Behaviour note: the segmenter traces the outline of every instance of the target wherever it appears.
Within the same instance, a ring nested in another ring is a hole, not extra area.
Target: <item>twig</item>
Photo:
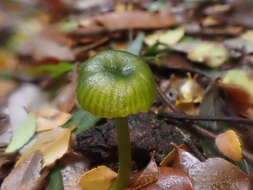
[[[253,125],[253,120],[247,119],[236,117],[215,117],[203,116],[199,116],[183,114],[168,112],[160,112],[159,115],[163,117],[167,117],[169,118],[181,120],[202,121],[226,121],[240,123],[240,124]]]
[[[251,120],[241,118],[229,117],[212,117],[212,118],[204,116],[195,116],[187,115],[183,112],[180,109],[180,113],[176,107],[175,109],[174,109],[176,113],[169,113],[167,112],[159,113],[159,115],[164,114],[171,119],[176,119],[177,121],[184,120],[184,122],[189,121],[188,123],[191,128],[192,129],[197,133],[202,136],[206,137],[210,139],[215,140],[216,136],[215,134],[211,132],[192,123],[191,122],[191,121],[196,120],[215,121],[230,121],[242,123],[252,125],[253,123],[253,121]],[[248,150],[243,150],[242,153],[244,157],[248,159],[252,164],[253,162],[253,154],[247,151]],[[160,89],[160,95],[164,100],[165,103],[169,106],[175,107],[174,106],[169,99],[165,96],[161,96],[162,93]]]
[[[192,125],[192,129],[193,129],[199,134],[210,139],[215,140],[216,136],[215,134],[203,128],[199,127],[195,125]],[[248,150],[243,150],[242,153],[244,157],[248,159],[252,164],[253,162],[253,154],[247,151]]]

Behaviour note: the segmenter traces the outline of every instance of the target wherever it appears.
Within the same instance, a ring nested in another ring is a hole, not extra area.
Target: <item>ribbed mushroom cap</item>
[[[76,91],[78,101],[81,108],[97,116],[109,118],[121,117],[140,112],[146,112],[154,101],[155,95],[155,85],[152,73],[148,65],[139,57],[126,52],[113,50],[107,50],[96,55],[78,66],[78,85]]]

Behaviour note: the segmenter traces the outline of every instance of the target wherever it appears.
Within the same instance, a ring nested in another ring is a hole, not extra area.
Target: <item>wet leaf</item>
[[[18,166],[11,171],[11,172],[5,179],[1,186],[1,190],[12,190],[16,189],[23,190],[35,190],[37,187],[41,173],[40,175],[42,168],[42,156],[39,151],[37,151],[32,154]]]
[[[158,181],[152,184],[151,184],[146,187],[142,188],[142,190],[180,190],[193,190],[193,186],[191,180],[188,175],[181,170],[172,168],[164,167],[160,167],[159,170],[159,176]]]
[[[68,151],[71,132],[71,129],[67,129],[58,127],[54,129],[52,129],[52,130],[39,133],[29,144],[25,146],[21,153],[22,154],[18,162],[17,163],[18,165],[24,160],[28,157],[35,152],[39,150],[41,153],[43,157],[43,168],[51,165],[58,159],[60,158]]]
[[[144,170],[133,175],[130,178],[129,184],[127,189],[132,190],[142,189],[142,187],[144,187],[148,185],[157,181],[159,176],[159,171],[156,163],[154,159],[152,158],[149,163]]]
[[[12,153],[23,147],[32,137],[35,133],[36,129],[36,119],[34,115],[33,114],[29,114],[27,117],[27,118],[23,124],[18,128],[13,137],[10,144],[8,146],[5,151],[7,153]]]
[[[204,63],[209,66],[214,68],[217,67],[218,67],[225,63],[229,58],[229,54],[227,50],[221,44],[208,42],[202,42],[195,46],[188,54],[188,58],[193,61],[201,63]]]
[[[49,176],[49,182],[45,190],[64,190],[62,175],[61,176],[60,168],[56,167],[52,170],[52,171]]]
[[[178,150],[177,150],[178,148],[185,149],[186,149],[186,145],[182,144],[183,145],[180,145],[176,147],[172,148],[174,149],[168,153],[164,158],[159,165],[161,167],[165,167],[172,163],[178,156]]]
[[[98,167],[91,170],[85,173],[80,177],[79,182],[80,185],[83,189],[88,190],[106,190],[111,186],[113,182],[116,178],[117,177],[117,173],[116,173],[109,168],[105,166],[98,166]]]
[[[237,167],[225,160],[220,158],[210,158],[203,162],[198,161],[194,156],[182,149],[178,148],[178,153],[179,157],[176,166],[184,170],[190,177],[194,186],[194,190],[203,190],[201,189],[210,190],[214,189],[221,190],[247,190],[249,186],[249,179],[247,175]]]
[[[241,143],[238,136],[237,135],[234,130],[229,130],[225,132],[218,135],[215,140],[215,143],[220,152],[222,153],[229,158],[235,161],[240,161],[242,158],[242,150]]]
[[[199,159],[198,159],[190,153],[181,148],[177,147],[176,146],[177,156],[175,162],[173,165],[176,169],[177,168],[181,169],[187,173],[188,173],[190,168],[194,165],[199,165],[197,164],[201,163]]]
[[[238,168],[229,162],[223,159],[219,158],[211,158],[205,161],[205,162],[194,165],[190,168],[188,173],[191,178],[192,178],[194,186],[194,189],[199,190],[206,189],[206,190],[210,189],[225,190],[248,190],[249,184],[249,180],[246,174],[243,172]]]

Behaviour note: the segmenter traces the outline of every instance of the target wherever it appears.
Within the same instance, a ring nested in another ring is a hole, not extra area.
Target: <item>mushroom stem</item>
[[[118,176],[115,183],[110,187],[110,190],[124,190],[128,183],[131,167],[131,154],[130,139],[128,129],[128,124],[127,117],[124,118],[116,118],[115,121],[117,130],[118,150],[119,165]]]

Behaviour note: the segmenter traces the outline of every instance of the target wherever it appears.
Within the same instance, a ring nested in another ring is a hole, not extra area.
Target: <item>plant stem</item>
[[[129,179],[130,172],[131,168],[131,154],[130,139],[128,129],[128,123],[127,118],[116,118],[115,120],[117,132],[118,146],[118,152],[119,164],[118,177],[116,180],[116,181],[110,188],[110,190],[124,190],[128,183]]]

